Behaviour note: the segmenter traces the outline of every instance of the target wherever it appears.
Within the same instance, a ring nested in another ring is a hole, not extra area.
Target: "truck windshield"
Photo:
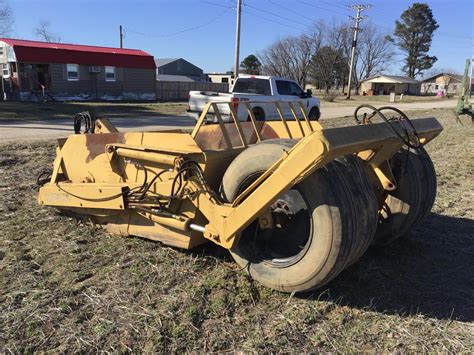
[[[271,95],[270,82],[266,79],[244,78],[238,78],[235,84],[233,89],[233,93],[255,94],[262,95]]]

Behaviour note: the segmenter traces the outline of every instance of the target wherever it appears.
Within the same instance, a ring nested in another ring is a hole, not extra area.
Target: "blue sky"
[[[237,0],[154,0],[144,1],[110,0],[95,1],[81,0],[7,0],[15,16],[14,36],[20,38],[35,39],[33,29],[42,18],[51,21],[51,31],[61,36],[62,42],[110,46],[119,46],[118,26],[122,24],[125,31],[124,47],[142,49],[159,58],[183,57],[209,72],[230,70],[233,62],[235,34],[235,10],[229,7],[234,6]],[[241,59],[248,54],[260,51],[279,38],[302,33],[316,20],[340,21],[347,20],[350,13],[344,6],[354,2],[339,0],[243,0],[241,47]],[[456,69],[462,71],[465,59],[472,56],[474,45],[473,0],[427,0],[440,26],[434,37],[431,53],[439,58],[435,67]],[[371,0],[373,7],[365,13],[374,24],[389,32],[394,27],[394,22],[413,1],[397,0]],[[400,63],[395,63],[390,70],[393,75],[400,72]]]

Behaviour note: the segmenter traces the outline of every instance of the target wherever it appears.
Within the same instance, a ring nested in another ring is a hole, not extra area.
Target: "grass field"
[[[371,248],[362,259],[321,290],[294,296],[273,291],[253,282],[239,270],[225,251],[211,245],[185,252],[141,239],[112,237],[93,226],[62,215],[51,209],[39,208],[36,203],[35,177],[54,159],[54,142],[18,143],[0,146],[0,335],[0,352],[67,351],[76,352],[107,351],[220,352],[236,350],[247,351],[285,352],[424,351],[472,352],[474,348],[474,226],[473,194],[474,188],[474,127],[468,123],[461,125],[448,110],[412,112],[410,116],[437,116],[446,129],[428,148],[438,172],[438,196],[433,210],[426,222],[407,237],[387,247]]]
[[[69,119],[79,112],[87,110],[94,112],[98,116],[102,115],[110,118],[119,117],[139,117],[184,114],[188,103],[130,103],[82,102],[67,102],[63,103],[57,102],[51,102],[44,104],[40,104],[28,102],[0,102],[0,122],[15,120],[40,120],[68,118]]]

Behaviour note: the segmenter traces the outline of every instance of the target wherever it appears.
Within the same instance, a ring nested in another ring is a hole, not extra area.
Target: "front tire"
[[[352,249],[356,243],[356,231],[355,215],[347,184],[342,181],[343,175],[334,161],[319,169],[279,197],[270,210],[274,224],[271,229],[262,229],[258,219],[254,221],[240,233],[240,238],[230,252],[235,261],[255,280],[273,289],[286,292],[303,292],[321,287],[337,276],[348,264]],[[249,147],[232,162],[223,177],[222,194],[227,201],[231,202],[247,187],[282,156],[283,152],[296,143],[290,140],[283,142],[279,139],[274,142],[269,141]]]

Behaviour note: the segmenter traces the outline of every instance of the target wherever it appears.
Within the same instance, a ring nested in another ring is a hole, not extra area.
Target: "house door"
[[[50,84],[50,80],[49,65],[45,64],[38,64],[36,67],[37,78],[37,82],[35,86],[37,90],[42,90],[43,88],[48,91]]]

